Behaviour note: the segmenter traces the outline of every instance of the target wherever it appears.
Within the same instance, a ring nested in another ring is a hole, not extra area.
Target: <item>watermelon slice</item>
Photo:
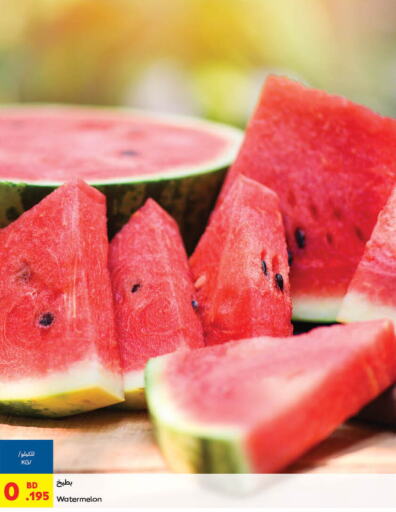
[[[45,107],[17,107],[0,109],[0,227],[6,225],[24,211],[34,205],[57,186],[73,178],[78,177],[99,188],[107,197],[110,235],[115,234],[130,217],[131,213],[142,205],[147,197],[153,197],[177,219],[189,248],[193,247],[203,230],[227,168],[234,159],[241,140],[241,132],[237,129],[214,123],[199,120],[124,110],[49,106]]]
[[[396,187],[392,193],[386,205],[379,216],[371,237],[367,244],[363,255],[352,279],[338,315],[337,320],[341,322],[350,322],[373,319],[390,318],[396,326]]]
[[[294,318],[309,321],[334,321],[345,293],[380,211],[386,202],[395,182],[396,121],[382,117],[341,97],[331,96],[323,92],[307,88],[286,78],[270,77],[265,84],[257,109],[248,127],[240,153],[230,171],[223,192],[223,196],[240,173],[257,180],[278,193],[284,218],[289,249],[292,255],[291,282]]]
[[[284,338],[263,337],[231,342],[188,352],[181,352],[149,360],[146,371],[146,391],[149,409],[155,425],[157,440],[170,466],[177,471],[206,473],[215,472],[276,472],[286,467],[304,452],[329,435],[334,429],[396,380],[396,344],[392,324],[386,320],[318,328],[299,336]]]
[[[214,344],[236,339],[265,335],[278,336],[286,336],[292,334],[291,317],[291,306],[286,243],[277,195],[253,180],[240,176],[229,191],[220,208],[215,211],[206,230],[190,260],[198,298],[198,310],[202,319],[206,344]]]
[[[120,346],[125,389],[126,407],[141,408],[145,406],[144,393],[144,368],[148,358],[171,352],[182,347],[196,348],[204,345],[202,327],[196,311],[196,302],[192,278],[183,244],[177,225],[173,219],[150,198],[144,206],[133,215],[130,220],[113,239],[110,248],[109,264],[113,288],[115,309],[116,329]]]
[[[123,397],[118,347],[115,338],[111,286],[107,266],[108,244],[106,232],[105,198],[101,193],[82,182],[74,182],[58,189],[0,233],[0,411],[25,415],[60,416],[75,414],[122,401]]]

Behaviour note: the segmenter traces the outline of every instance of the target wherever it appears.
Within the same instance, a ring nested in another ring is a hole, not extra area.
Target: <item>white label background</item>
[[[303,474],[261,475],[190,475],[168,474],[113,474],[54,474],[54,506],[61,509],[72,508],[76,510],[89,508],[100,510],[121,507],[136,510],[154,509],[161,510],[225,509],[230,510],[297,510],[325,510],[334,509],[338,511],[355,509],[368,510],[390,509],[396,510],[396,474],[327,474],[307,475]],[[101,503],[86,503],[82,502],[68,503],[58,501],[56,496],[90,497],[95,496],[103,498]],[[72,486],[56,487],[57,481],[72,481]]]

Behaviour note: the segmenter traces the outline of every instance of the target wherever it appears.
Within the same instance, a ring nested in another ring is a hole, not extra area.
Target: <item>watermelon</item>
[[[341,322],[350,322],[373,319],[390,318],[396,326],[396,187],[395,187],[386,205],[380,214],[370,239],[367,243],[364,252],[351,281],[337,318]]]
[[[199,120],[144,113],[135,111],[53,106],[43,107],[29,107],[0,108],[0,227],[5,226],[21,213],[35,204],[59,185],[77,176],[100,189],[107,197],[110,236],[114,235],[129,218],[132,212],[139,208],[147,197],[153,197],[177,219],[189,249],[193,247],[203,230],[224,176],[226,170],[235,157],[241,139],[240,130],[218,124]]]
[[[190,263],[197,291],[198,311],[202,319],[206,344],[210,345],[224,342],[234,339],[265,335],[278,336],[289,336],[292,332],[288,258],[283,224],[278,199],[275,193],[258,183],[240,175],[231,187],[222,204],[214,213],[207,228],[191,258]]]
[[[222,194],[222,198],[239,173],[257,180],[277,192],[285,222],[288,244],[292,259],[291,284],[294,319],[318,322],[330,322],[335,320],[343,297],[375,224],[378,214],[385,204],[395,182],[396,121],[382,117],[361,106],[352,103],[343,98],[305,87],[288,79],[274,76],[267,80],[256,110],[250,122],[239,154],[229,173]]]
[[[111,284],[107,267],[108,245],[106,230],[105,198],[100,192],[78,180],[59,188],[9,226],[0,232],[0,412],[53,417],[74,414],[123,401],[122,380],[118,347],[115,336]]]
[[[117,338],[120,346],[122,367],[124,376],[125,405],[134,408],[141,408],[145,406],[144,393],[144,367],[149,358],[171,352],[181,348],[194,348],[203,346],[203,338],[202,327],[196,311],[196,302],[192,278],[182,240],[176,222],[158,205],[150,198],[142,208],[137,211],[112,241],[110,246],[109,265],[113,289]]]
[[[192,351],[183,351],[149,360],[146,371],[146,391],[149,409],[155,425],[157,440],[168,463],[175,471],[209,473],[250,472],[267,473],[280,471],[317,443],[329,435],[337,426],[356,412],[396,380],[396,342],[391,322],[385,320],[317,328],[306,334],[285,338],[264,337],[235,341]]]

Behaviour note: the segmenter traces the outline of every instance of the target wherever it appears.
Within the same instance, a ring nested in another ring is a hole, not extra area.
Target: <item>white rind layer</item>
[[[332,322],[336,321],[337,315],[342,303],[343,297],[322,298],[318,297],[314,298],[305,296],[296,297],[292,297],[293,313],[293,320],[312,322]]]
[[[84,360],[74,364],[65,370],[52,372],[46,375],[41,376],[8,380],[0,380],[0,401],[29,400],[81,391],[82,389],[95,388],[101,389],[109,394],[114,396],[114,402],[124,400],[122,379],[120,375],[110,371],[103,366],[100,362],[91,359],[89,360]]]
[[[377,304],[373,304],[365,295],[355,292],[349,292],[345,297],[340,310],[337,316],[337,321],[344,323],[382,319],[390,319],[396,327],[396,308],[389,306]]]
[[[130,371],[124,374],[124,388],[125,400],[122,404],[118,404],[117,407],[121,407],[123,409],[139,410],[146,409],[147,407],[145,396],[144,369],[136,370]]]
[[[140,370],[135,370],[128,372],[124,374],[124,388],[125,392],[133,391],[139,389],[144,389],[144,369]]]

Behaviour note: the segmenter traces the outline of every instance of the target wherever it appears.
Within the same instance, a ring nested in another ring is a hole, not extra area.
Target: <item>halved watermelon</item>
[[[385,318],[390,318],[396,326],[396,187],[392,193],[386,205],[379,216],[371,237],[367,243],[362,257],[353,277],[336,320],[342,322],[349,322]]]
[[[59,416],[75,414],[122,401],[123,395],[118,346],[115,337],[111,286],[107,267],[108,247],[106,224],[105,198],[101,193],[82,182],[74,182],[58,189],[0,233],[0,411],[26,415]]]
[[[284,230],[277,197],[275,193],[253,180],[240,176],[231,187],[222,204],[214,213],[206,230],[192,256],[190,262],[198,298],[198,311],[202,319],[206,344],[214,344],[236,339],[265,335],[278,336],[286,336],[292,333],[288,259]]]
[[[114,297],[116,330],[121,351],[121,359],[124,376],[125,406],[140,408],[145,406],[144,393],[144,368],[148,358],[171,352],[184,347],[195,348],[204,346],[202,327],[196,312],[195,292],[185,250],[176,222],[150,198],[141,209],[137,211],[111,242],[109,261]]]
[[[24,211],[34,205],[57,186],[73,178],[78,177],[99,188],[107,197],[110,235],[114,234],[144,202],[147,197],[153,197],[177,219],[189,248],[193,247],[203,230],[227,168],[234,159],[241,140],[240,131],[223,125],[194,119],[173,117],[127,110],[82,108],[61,106],[29,107],[0,108],[0,227],[6,225]]]
[[[236,341],[188,352],[181,352],[149,360],[146,371],[146,391],[149,409],[155,425],[157,440],[170,467],[180,472],[254,472],[267,473],[281,470],[314,445],[329,435],[334,429],[396,380],[396,343],[392,325],[388,320],[318,328],[299,336],[284,338],[265,337]]]
[[[270,77],[265,85],[255,113],[249,124],[241,150],[229,173],[222,198],[240,172],[255,179],[277,192],[284,218],[289,248],[292,254],[291,283],[294,319],[310,321],[334,321],[350,280],[359,261],[377,218],[389,195],[395,182],[396,170],[396,121],[378,115],[341,97],[331,96],[321,91],[306,88],[299,84],[282,77]]]

